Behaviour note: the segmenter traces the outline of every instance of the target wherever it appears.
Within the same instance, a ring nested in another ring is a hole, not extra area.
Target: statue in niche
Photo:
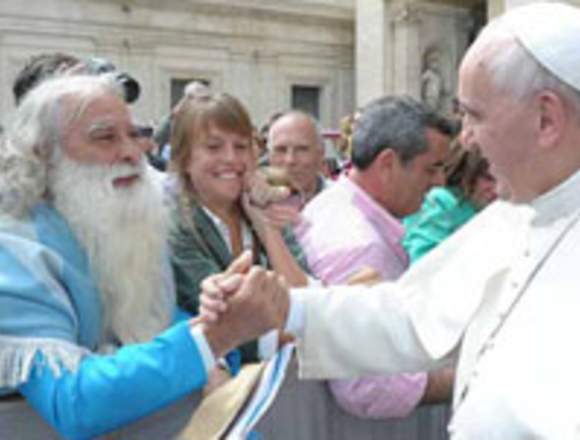
[[[443,77],[441,73],[440,62],[440,52],[436,49],[430,49],[425,52],[423,66],[423,70],[421,74],[421,98],[423,102],[429,106],[432,110],[441,111],[443,107],[445,94],[445,86]]]

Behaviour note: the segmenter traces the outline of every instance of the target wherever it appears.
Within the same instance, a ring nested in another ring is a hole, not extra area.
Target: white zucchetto
[[[580,92],[580,9],[566,4],[554,2],[539,2],[511,9],[502,18],[523,47],[545,68],[563,82]]]

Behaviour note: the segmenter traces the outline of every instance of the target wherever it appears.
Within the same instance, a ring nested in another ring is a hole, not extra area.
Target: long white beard
[[[100,291],[103,308],[103,323],[101,349],[105,350],[113,344],[124,344],[147,341],[167,327],[170,322],[175,300],[164,273],[167,238],[167,220],[160,183],[144,160],[137,166],[123,165],[108,166],[79,164],[59,154],[49,177],[49,184],[56,208],[67,220],[77,238],[85,248]],[[114,188],[113,179],[137,173],[142,177],[129,187]]]

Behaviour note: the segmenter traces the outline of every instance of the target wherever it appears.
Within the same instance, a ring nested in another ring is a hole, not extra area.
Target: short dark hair
[[[385,96],[371,102],[364,108],[360,117],[356,122],[352,139],[352,162],[355,167],[362,170],[368,167],[383,150],[388,149],[395,151],[403,164],[410,162],[417,156],[427,151],[428,145],[426,134],[427,128],[432,128],[449,137],[456,135],[456,129],[448,119],[429,109],[422,103],[408,96]]]
[[[18,105],[26,94],[42,81],[52,76],[58,71],[63,68],[71,67],[79,63],[80,59],[72,55],[59,52],[53,53],[45,53],[31,57],[22,69],[18,74],[13,84],[12,89],[16,105]]]

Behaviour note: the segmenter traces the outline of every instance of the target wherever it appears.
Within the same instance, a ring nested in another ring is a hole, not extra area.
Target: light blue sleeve
[[[199,389],[207,382],[207,375],[199,352],[191,336],[187,322],[181,322],[148,343],[125,346],[112,355],[105,356],[91,355],[84,358],[76,372],[65,371],[57,378],[52,369],[45,366],[41,354],[37,356],[28,381],[19,388],[21,392],[35,409],[66,439],[88,439],[116,429],[151,413],[179,399],[194,390]]]
[[[202,387],[207,381],[207,374],[199,351],[193,339],[187,320],[176,324],[150,342],[126,346],[111,355],[97,355],[92,352],[100,334],[100,302],[80,250],[58,221],[46,214],[45,223],[39,222],[44,242],[37,239],[36,229],[29,223],[0,225],[0,390],[19,390],[42,417],[47,420],[64,438],[91,438],[117,428],[151,413]]]

